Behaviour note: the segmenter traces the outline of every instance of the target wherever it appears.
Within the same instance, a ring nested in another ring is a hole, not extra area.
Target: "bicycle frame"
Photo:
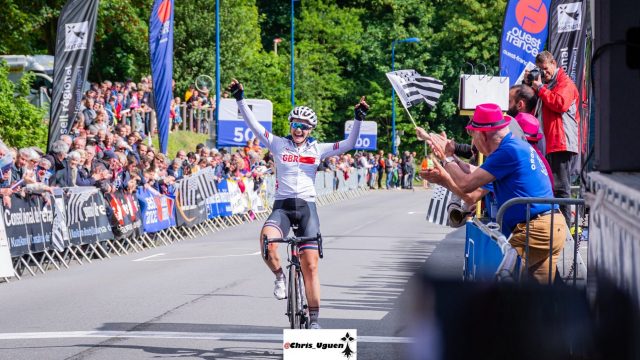
[[[304,280],[299,257],[299,246],[301,243],[316,242],[318,245],[319,257],[323,259],[322,240],[322,236],[318,233],[316,237],[299,237],[293,236],[285,238],[273,238],[269,239],[265,234],[263,237],[263,258],[268,261],[268,245],[272,243],[286,243],[288,246],[287,269],[289,269],[289,283],[287,287],[287,315],[289,319],[291,328],[294,329],[298,328],[303,329],[308,328],[309,324],[309,320],[306,311],[308,306],[305,293]]]

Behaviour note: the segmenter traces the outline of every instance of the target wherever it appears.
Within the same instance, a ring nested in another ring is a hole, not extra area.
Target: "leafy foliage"
[[[396,69],[412,68],[424,75],[435,77],[445,82],[445,90],[437,106],[432,110],[423,105],[410,109],[419,125],[438,131],[447,131],[450,136],[465,137],[463,129],[466,119],[457,115],[458,86],[460,70],[466,62],[486,64],[489,69],[497,69],[500,36],[506,0],[304,0],[295,2],[295,103],[311,106],[319,114],[320,126],[315,135],[322,139],[331,140],[342,137],[344,121],[352,117],[353,106],[362,94],[372,106],[367,119],[378,122],[379,147],[388,150],[390,146],[391,120],[391,88],[384,74],[391,70],[391,47],[393,41],[410,37],[420,37],[420,43],[397,43],[395,60]],[[290,1],[242,0],[233,2],[221,1],[221,82],[223,87],[234,77],[245,83],[247,96],[270,99],[274,105],[274,131],[281,134],[287,131],[286,116],[290,109]],[[152,4],[147,0],[102,0],[100,7],[91,73],[91,80],[138,78],[149,73],[148,36],[148,21]],[[215,0],[175,0],[174,74],[177,96],[181,95],[199,74],[215,75]],[[23,4],[15,0],[0,0],[5,10],[0,16],[0,29],[4,35],[0,48],[1,53],[53,53],[56,21],[65,0],[35,0]],[[405,132],[399,150],[420,150],[422,145],[413,134],[413,128],[401,105],[397,101],[396,112],[397,129]],[[272,49],[274,38],[281,38],[277,56]]]
[[[16,85],[8,79],[8,66],[3,61],[0,65],[0,137],[10,146],[19,147],[37,146],[44,149],[46,145],[47,131],[47,127],[43,121],[45,113],[44,110],[40,109],[29,103],[26,97],[29,92],[29,84],[32,80],[32,76],[28,75],[21,78],[20,83]]]

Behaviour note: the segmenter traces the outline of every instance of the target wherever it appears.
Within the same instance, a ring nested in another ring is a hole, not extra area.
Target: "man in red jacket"
[[[554,179],[554,196],[560,198],[570,198],[570,168],[573,158],[578,154],[578,127],[579,119],[578,106],[579,94],[575,84],[562,68],[558,67],[557,63],[552,54],[546,50],[536,55],[536,64],[540,71],[540,76],[532,81],[531,85],[536,92],[542,105],[543,130],[546,142],[546,156],[551,168]],[[568,206],[561,206],[561,210],[569,224],[571,219]]]

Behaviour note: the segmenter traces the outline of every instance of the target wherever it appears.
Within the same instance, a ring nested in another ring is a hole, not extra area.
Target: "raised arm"
[[[236,80],[234,78],[229,86],[229,90],[233,95],[237,102],[238,108],[245,122],[256,136],[268,149],[272,150],[272,143],[278,138],[268,131],[256,120],[255,116],[244,100],[244,96],[243,85]]]
[[[353,149],[359,136],[361,124],[365,119],[369,106],[366,102],[364,95],[355,107],[355,117],[354,125],[347,139],[334,143],[325,143],[319,144],[319,147],[321,155],[321,159],[343,153]]]

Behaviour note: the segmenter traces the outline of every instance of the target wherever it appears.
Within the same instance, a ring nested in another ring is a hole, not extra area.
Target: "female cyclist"
[[[298,106],[291,110],[288,117],[290,124],[290,134],[285,137],[275,136],[267,131],[256,119],[244,100],[243,86],[235,78],[229,86],[229,90],[237,101],[239,110],[248,126],[259,139],[272,152],[276,166],[276,191],[273,211],[263,226],[260,236],[260,245],[265,234],[269,238],[282,238],[288,235],[291,224],[298,224],[295,236],[306,237],[316,236],[320,232],[318,216],[315,203],[316,192],[314,183],[318,165],[324,158],[347,152],[353,148],[359,135],[361,125],[369,108],[364,96],[355,107],[355,120],[353,128],[347,139],[334,143],[320,143],[310,136],[311,132],[317,125],[317,116],[313,110],[305,106]],[[300,258],[309,310],[310,329],[319,329],[318,319],[320,304],[320,283],[317,269],[319,256],[317,243],[303,243],[300,247]],[[270,244],[268,250],[268,259],[266,263],[275,276],[274,296],[278,299],[284,299],[286,295],[286,278],[281,266],[276,244]]]

